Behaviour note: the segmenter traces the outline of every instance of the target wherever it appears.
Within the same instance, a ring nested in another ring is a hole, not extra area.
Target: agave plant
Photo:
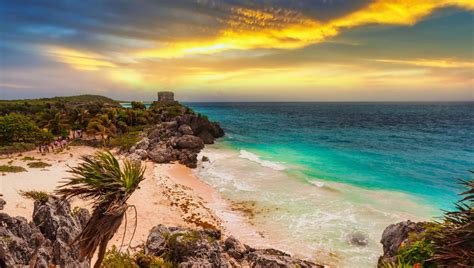
[[[127,201],[134,191],[138,188],[139,184],[144,178],[145,168],[139,163],[124,160],[122,167],[119,162],[109,151],[105,152],[99,152],[94,155],[84,156],[81,158],[82,162],[76,167],[70,168],[69,172],[74,175],[64,184],[58,187],[56,193],[66,199],[74,197],[78,197],[85,200],[91,201],[93,205],[93,212],[91,217],[82,231],[75,239],[72,243],[79,245],[81,261],[87,258],[91,259],[98,246],[99,248],[97,261],[93,267],[100,267],[105,254],[108,243],[120,226],[128,208]]]

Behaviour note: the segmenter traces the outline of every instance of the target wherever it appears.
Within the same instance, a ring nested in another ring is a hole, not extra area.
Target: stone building
[[[175,102],[174,97],[174,93],[169,91],[162,91],[158,92],[158,101],[161,102]]]

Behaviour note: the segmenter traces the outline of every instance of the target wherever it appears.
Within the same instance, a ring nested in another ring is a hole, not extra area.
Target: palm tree
[[[67,120],[61,111],[51,109],[41,113],[40,116],[40,125],[41,125],[46,128],[52,133],[56,135],[58,135],[65,131],[69,129],[70,127]]]
[[[109,137],[117,132],[117,129],[113,122],[109,117],[107,114],[99,114],[90,121],[87,127],[86,131],[90,134],[98,134],[101,136],[101,140],[103,141],[105,146],[106,141]]]
[[[94,266],[96,268],[100,267],[105,254],[108,243],[118,229],[128,208],[127,201],[134,191],[138,188],[139,184],[144,178],[145,169],[140,163],[136,162],[124,161],[122,167],[118,161],[109,151],[105,152],[100,152],[95,155],[81,157],[82,162],[76,167],[71,168],[69,172],[74,175],[65,184],[58,187],[56,193],[63,198],[68,199],[74,197],[79,197],[85,200],[92,201],[93,207],[92,216],[82,231],[74,240],[72,244],[79,245],[80,253],[80,260],[83,261],[86,257],[91,259],[97,248],[99,248],[97,261]]]

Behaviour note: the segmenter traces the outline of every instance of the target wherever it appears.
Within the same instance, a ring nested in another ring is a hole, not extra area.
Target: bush
[[[36,190],[28,191],[21,191],[20,189],[19,194],[25,198],[30,199],[34,201],[37,201],[41,203],[45,203],[51,195],[49,193],[42,191],[34,191]]]
[[[145,104],[144,104],[141,102],[132,101],[131,103],[132,109],[136,110],[135,109],[145,110],[146,108]]]
[[[128,150],[132,147],[140,140],[139,133],[140,132],[129,132],[124,134],[114,137],[109,141],[109,145],[113,147],[117,147],[121,149],[122,150]]]
[[[129,254],[122,252],[118,251],[116,246],[114,245],[111,250],[107,251],[107,252],[102,263],[102,267],[111,268],[134,268],[143,267],[158,268],[162,267],[165,268],[169,268],[173,267],[172,263],[166,261],[161,258],[155,256],[147,255],[142,252],[139,252],[133,256]]]
[[[128,254],[118,251],[115,245],[114,245],[111,250],[107,251],[104,258],[102,263],[102,267],[107,268],[137,268],[139,267],[134,258]]]
[[[6,165],[0,165],[0,172],[17,173],[21,172],[25,172],[28,171],[24,168],[20,166]]]
[[[40,144],[52,141],[53,137],[51,133],[41,130],[31,118],[27,116],[19,114],[9,114],[4,116],[0,116],[0,141],[4,144],[8,144],[16,142]]]
[[[42,168],[49,167],[52,165],[41,161],[37,161],[35,162],[31,162],[27,164],[28,167],[33,168]]]
[[[36,149],[36,145],[32,143],[23,143],[19,142],[21,143],[12,143],[8,145],[2,146],[0,146],[0,154],[9,154],[22,152],[34,150]]]

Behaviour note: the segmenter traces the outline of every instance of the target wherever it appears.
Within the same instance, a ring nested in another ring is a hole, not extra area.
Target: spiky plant
[[[474,180],[467,181],[461,180],[460,183],[468,188],[468,189],[460,194],[463,198],[455,204],[455,210],[450,212],[445,212],[442,224],[443,227],[440,232],[435,235],[433,239],[435,249],[435,253],[432,260],[441,265],[446,265],[446,267],[474,267],[474,184]]]
[[[119,162],[110,152],[99,152],[94,155],[84,156],[81,158],[82,162],[76,167],[70,168],[69,172],[74,175],[64,184],[58,187],[56,193],[66,199],[77,197],[93,202],[93,212],[91,217],[82,231],[75,239],[72,243],[79,245],[81,262],[86,257],[91,259],[98,246],[99,248],[97,261],[93,267],[100,267],[105,254],[108,243],[118,229],[121,224],[128,207],[127,201],[134,191],[138,188],[139,184],[144,178],[145,169],[140,163],[124,160],[122,167]]]

